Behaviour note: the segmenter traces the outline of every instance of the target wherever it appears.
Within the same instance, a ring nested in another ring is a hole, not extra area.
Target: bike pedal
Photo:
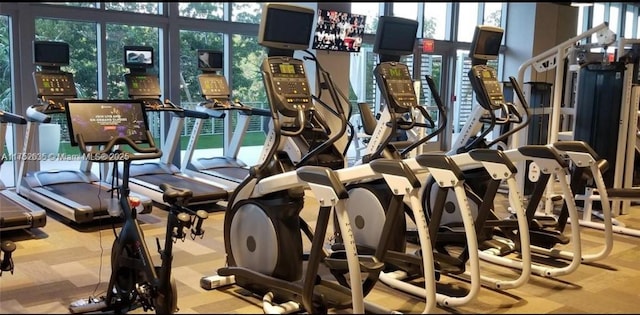
[[[93,312],[101,310],[108,308],[106,302],[104,299],[92,298],[82,299],[72,302],[69,307],[69,311],[74,314],[81,313]]]
[[[226,277],[224,276],[214,275],[212,276],[202,277],[200,281],[200,285],[203,289],[208,290],[210,290],[224,286],[230,285],[235,283],[235,277],[233,276]]]

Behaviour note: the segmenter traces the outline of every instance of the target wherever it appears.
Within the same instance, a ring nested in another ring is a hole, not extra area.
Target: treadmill
[[[184,158],[185,162],[182,166],[182,172],[191,176],[222,184],[230,193],[243,180],[249,175],[249,167],[237,157],[252,116],[257,115],[271,117],[270,110],[256,109],[231,100],[231,93],[225,77],[219,73],[223,67],[223,53],[219,51],[202,49],[197,51],[198,55],[198,67],[203,73],[198,76],[198,81],[201,93],[205,100],[197,105],[196,110],[205,113],[212,119],[219,119],[224,118],[226,126],[231,126],[231,117],[226,113],[237,112],[237,123],[230,141],[227,136],[224,141],[224,155],[216,157],[202,157],[194,160],[194,154],[198,139],[201,133],[204,121],[200,119],[195,122],[188,143]]]
[[[46,226],[46,211],[33,203],[25,199],[13,191],[7,189],[3,182],[0,180],[0,232],[4,231],[22,229],[40,228]],[[27,124],[26,119],[22,116],[10,113],[0,110],[0,148],[3,148],[8,124]],[[1,159],[0,164],[4,163],[4,159]]]
[[[146,69],[153,68],[153,48],[148,46],[125,46],[125,67],[131,71],[124,76],[129,98],[143,101],[147,113],[153,112],[168,113],[172,114],[170,126],[166,139],[161,148],[163,153],[158,162],[150,162],[132,163],[130,167],[129,184],[132,191],[140,193],[150,197],[154,202],[169,206],[163,199],[163,192],[159,186],[164,183],[193,191],[193,196],[190,200],[191,205],[214,204],[220,201],[226,201],[229,195],[226,189],[204,180],[191,177],[183,173],[172,163],[178,149],[180,135],[185,123],[184,117],[192,117],[198,120],[209,118],[207,114],[196,111],[182,109],[169,101],[162,101],[160,85],[157,74],[147,74]],[[122,174],[122,168],[117,171]]]
[[[60,214],[64,219],[81,224],[104,218],[110,218],[107,208],[108,203],[105,199],[111,196],[112,185],[101,180],[91,172],[91,162],[83,159],[79,170],[40,170],[40,158],[21,158],[19,162],[19,174],[16,189],[18,194],[38,204],[48,210]],[[67,43],[51,41],[34,41],[34,65],[41,67],[33,75],[37,92],[38,103],[27,108],[26,115],[27,122],[26,127],[25,142],[21,154],[26,157],[38,157],[35,139],[38,133],[39,123],[51,123],[51,115],[60,114],[65,114],[66,100],[75,99],[77,95],[72,73],[61,71],[59,67],[69,64],[69,47]],[[150,213],[153,205],[149,198],[141,195],[134,195],[141,199],[141,206],[140,213]]]

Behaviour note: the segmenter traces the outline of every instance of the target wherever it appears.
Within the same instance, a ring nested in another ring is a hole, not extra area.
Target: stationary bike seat
[[[189,199],[193,196],[193,192],[191,190],[177,187],[171,185],[166,183],[162,183],[159,187],[163,192],[163,201],[170,203],[172,203],[179,199]]]

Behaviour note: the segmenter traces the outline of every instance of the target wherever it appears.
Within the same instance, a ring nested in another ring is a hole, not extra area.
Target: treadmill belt
[[[106,188],[99,185],[89,183],[77,182],[75,183],[67,183],[50,185],[43,187],[54,193],[76,202],[82,205],[88,206],[94,210],[94,217],[108,214],[107,213],[107,209],[108,203],[104,201],[104,198],[109,198],[112,192],[108,192]]]
[[[190,190],[193,192],[192,202],[216,202],[221,200],[225,200],[229,197],[227,191],[221,188],[214,186],[186,177],[169,174],[151,174],[147,175],[139,175],[134,178],[157,186],[159,186],[164,183],[177,187]]]
[[[245,168],[222,167],[222,168],[209,169],[207,171],[213,174],[217,173],[226,178],[228,178],[236,181],[239,182],[243,181],[249,174],[249,169]]]
[[[32,213],[32,211],[17,203],[8,197],[0,194],[0,229],[4,230],[14,227],[22,227],[26,226],[33,227],[43,227],[46,221],[44,210],[40,213]]]

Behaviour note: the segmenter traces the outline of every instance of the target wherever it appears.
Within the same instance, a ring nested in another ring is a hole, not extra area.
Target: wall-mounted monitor
[[[285,50],[308,50],[312,35],[315,16],[314,10],[309,8],[289,4],[279,3],[267,3],[263,5],[261,19],[258,36],[258,43],[263,46],[270,48]]]
[[[197,54],[198,61],[197,59],[198,69],[204,71],[222,71],[224,66],[223,63],[223,52],[218,50],[198,49]]]
[[[69,65],[70,53],[69,44],[65,42],[55,41],[33,41],[33,63],[36,65],[50,67],[57,67]]]
[[[486,25],[478,25],[475,29],[474,36],[472,40],[469,55],[470,58],[476,60],[496,60],[498,57],[504,31],[502,28]]]
[[[148,143],[147,133],[148,127],[147,118],[143,102],[138,100],[67,100],[66,110],[71,146],[78,146],[77,135],[81,134],[86,145],[103,145],[108,143],[112,139],[116,137],[127,137],[136,143]]]
[[[374,43],[373,52],[382,55],[401,56],[413,54],[414,47],[417,39],[416,36],[418,28],[418,22],[414,20],[391,16],[380,16],[377,27],[376,36]]]
[[[334,51],[359,52],[361,48],[366,20],[366,16],[362,15],[332,10],[328,10],[318,9],[318,17],[316,25],[312,47],[313,49]]]
[[[154,64],[154,57],[153,48],[148,46],[124,46],[124,66],[127,68],[153,68]]]

